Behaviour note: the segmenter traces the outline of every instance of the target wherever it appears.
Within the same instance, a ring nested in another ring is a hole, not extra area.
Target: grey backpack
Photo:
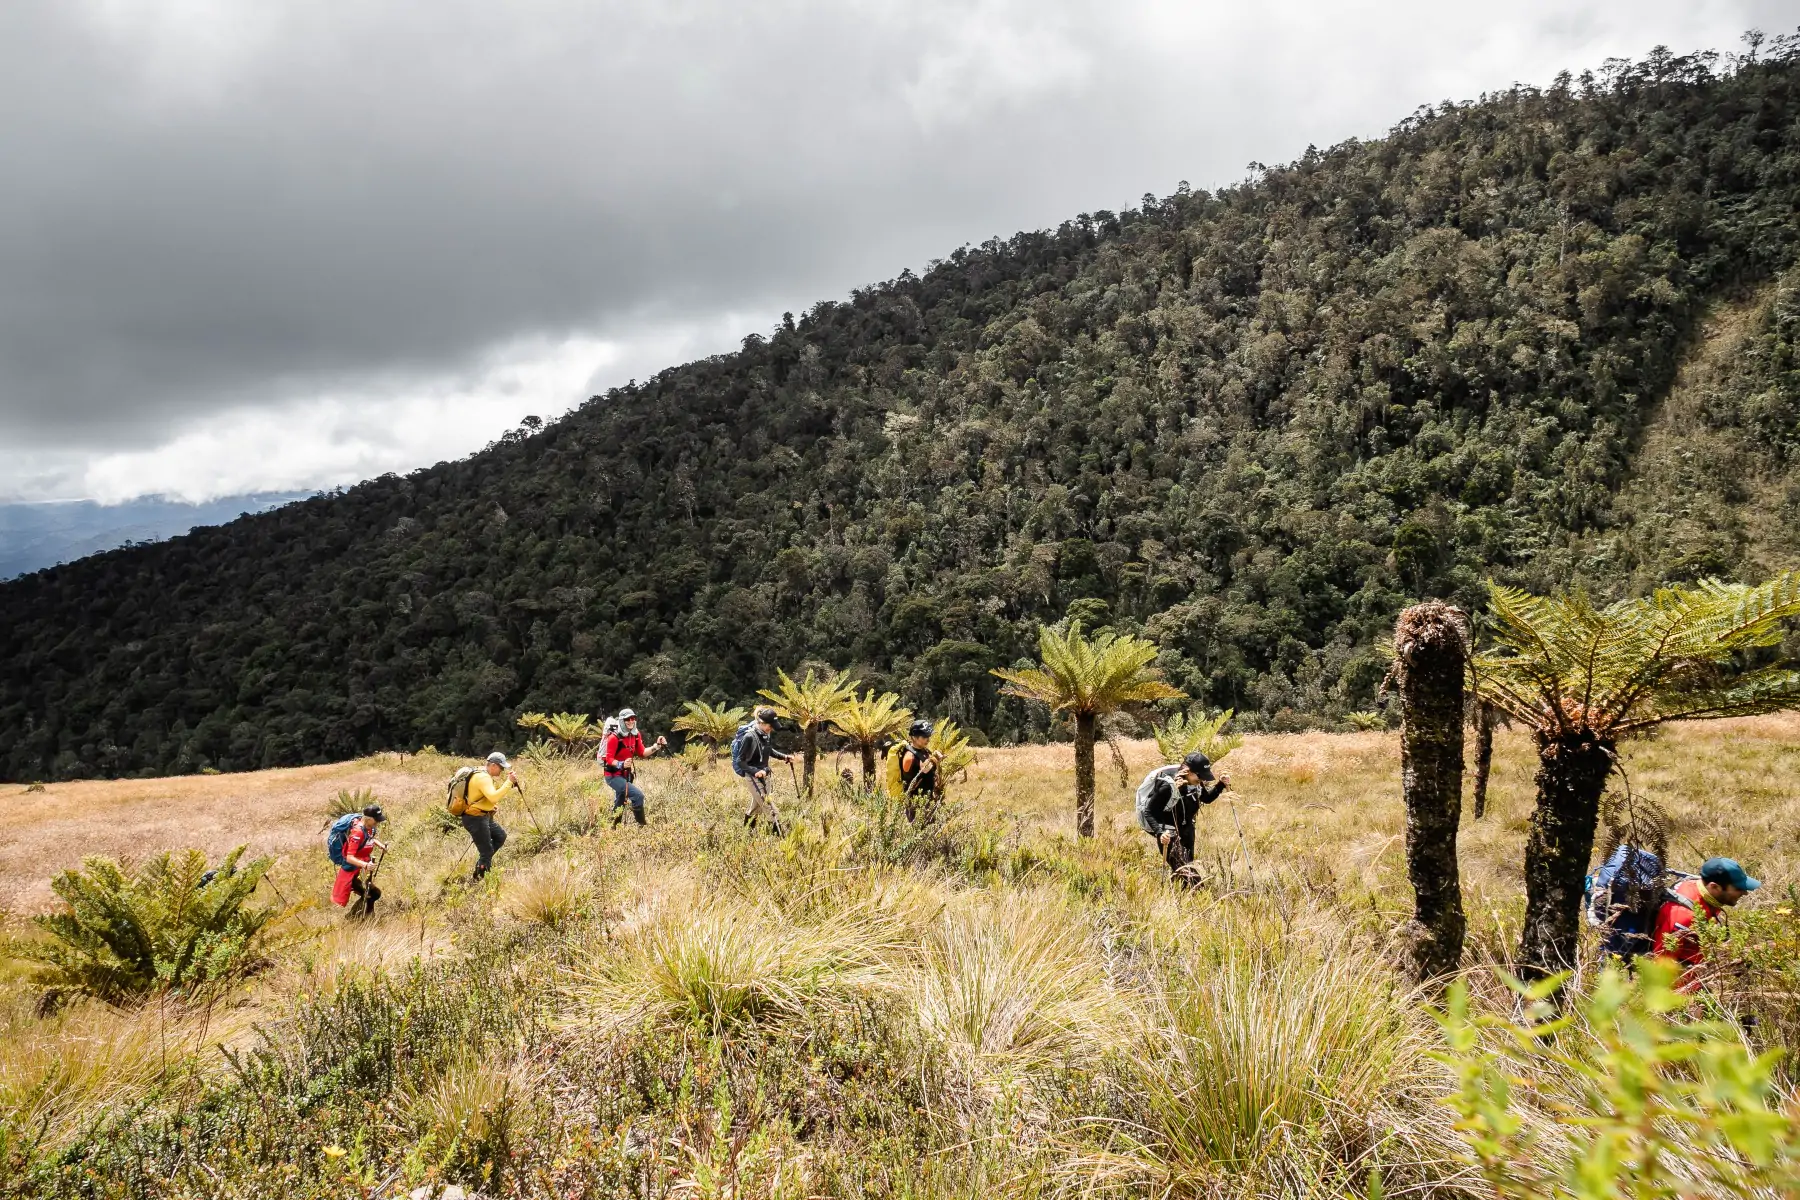
[[[1161,824],[1151,815],[1150,806],[1156,784],[1160,778],[1171,777],[1182,769],[1178,763],[1156,768],[1146,775],[1136,790],[1135,805],[1137,818],[1141,828],[1152,836],[1159,836],[1162,830]]]

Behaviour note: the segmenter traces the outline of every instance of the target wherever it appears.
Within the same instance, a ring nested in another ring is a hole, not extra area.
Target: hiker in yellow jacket
[[[479,855],[472,878],[479,881],[489,871],[494,855],[506,843],[507,831],[496,822],[495,817],[500,797],[508,790],[519,791],[518,781],[505,755],[497,751],[487,757],[485,771],[479,771],[468,778],[466,806],[461,820]]]

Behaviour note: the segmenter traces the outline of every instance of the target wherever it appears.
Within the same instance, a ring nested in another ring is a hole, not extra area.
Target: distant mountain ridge
[[[509,435],[478,455],[0,584],[0,778],[40,778],[299,764],[427,743],[465,753],[518,745],[520,711],[638,709],[659,730],[684,698],[743,702],[779,668],[838,667],[995,740],[1046,736],[1046,715],[998,694],[990,669],[1033,653],[1038,626],[1068,615],[1153,636],[1167,677],[1199,702],[1267,727],[1297,727],[1373,706],[1386,666],[1378,645],[1409,598],[1434,594],[1476,606],[1488,575],[1540,589],[1580,583],[1603,595],[1702,574],[1750,575],[1800,558],[1800,52],[1780,38],[1758,62],[1669,55],[1416,113],[1383,139],[1320,150],[1218,193],[1191,190],[985,244],[799,315],[740,348],[593,399],[554,425]]]
[[[223,524],[244,515],[261,512],[312,494],[303,493],[258,493],[227,497],[202,503],[190,503],[152,496],[107,506],[93,501],[68,501],[0,503],[0,581],[133,543],[153,542],[182,534],[200,526]]]

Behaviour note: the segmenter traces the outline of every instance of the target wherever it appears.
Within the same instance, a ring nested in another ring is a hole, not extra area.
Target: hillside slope
[[[1793,370],[1794,309],[1791,297],[1800,186],[1800,61],[1793,42],[1722,74],[1709,56],[1669,57],[1415,114],[1382,141],[1335,146],[1217,194],[1190,191],[971,249],[746,340],[743,348],[605,395],[543,431],[520,431],[468,460],[367,484],[155,546],[122,550],[0,586],[0,775],[16,778],[291,765],[427,743],[467,750],[515,740],[519,710],[637,706],[659,723],[682,697],[741,698],[781,665],[825,661],[1004,738],[1042,731],[1041,718],[996,695],[986,670],[1028,651],[1037,623],[1074,611],[1156,635],[1172,677],[1196,697],[1280,723],[1367,705],[1382,670],[1371,646],[1408,595],[1474,596],[1488,572],[1539,587],[1582,578],[1607,591],[1671,573],[1760,569],[1766,549],[1741,540],[1697,559],[1626,531],[1615,499],[1705,314],[1747,305],[1754,334],[1696,420],[1755,447],[1769,479],[1782,479],[1800,442],[1800,379]]]

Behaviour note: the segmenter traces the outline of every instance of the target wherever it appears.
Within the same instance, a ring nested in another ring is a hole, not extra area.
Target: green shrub
[[[66,870],[51,883],[67,909],[33,918],[47,938],[14,942],[12,956],[36,964],[38,981],[53,991],[86,993],[111,1004],[124,1004],[164,990],[186,991],[208,983],[238,977],[265,964],[281,914],[272,908],[248,903],[274,860],[265,856],[239,867],[243,846],[229,853],[208,881],[205,856],[198,850],[155,856],[132,875],[112,858],[85,858],[82,870]]]
[[[1800,1074],[1795,1054],[1800,1051],[1800,915],[1800,889],[1790,883],[1785,898],[1776,904],[1734,910],[1728,922],[1704,922],[1696,929],[1705,953],[1707,992],[1747,1026],[1755,1045],[1784,1050],[1781,1068],[1791,1082]]]
[[[1636,982],[1614,969],[1603,973],[1585,1002],[1571,1012],[1516,1022],[1474,1015],[1465,984],[1454,986],[1441,1020],[1458,1086],[1452,1101],[1470,1157],[1498,1200],[1659,1200],[1681,1196],[1743,1197],[1796,1194],[1800,1179],[1800,1110],[1774,1086],[1775,1053],[1752,1055],[1730,1024],[1687,1019],[1691,998],[1674,990],[1675,966],[1662,960],[1640,960]],[[1528,1001],[1543,1001],[1565,981],[1559,976],[1522,991]]]

